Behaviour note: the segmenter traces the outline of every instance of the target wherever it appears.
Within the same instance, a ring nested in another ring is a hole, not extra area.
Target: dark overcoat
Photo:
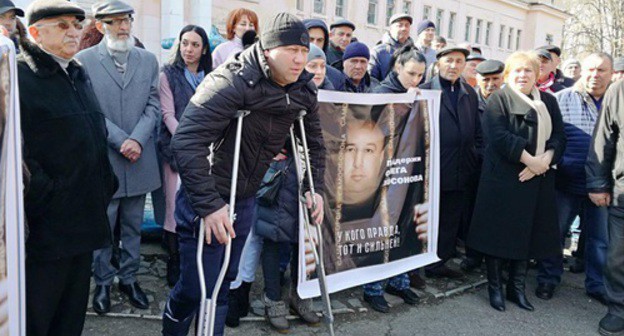
[[[519,182],[519,174],[526,166],[519,161],[524,149],[531,155],[535,155],[537,135],[537,112],[518,96],[508,86],[492,94],[489,98],[484,116],[484,125],[486,137],[488,139],[471,227],[468,238],[468,245],[478,251],[497,257],[516,260],[537,259],[553,256],[560,252],[560,242],[555,199],[555,169],[549,169],[543,176],[537,176],[526,182]],[[558,162],[564,150],[566,141],[561,114],[556,99],[550,93],[539,93],[549,112],[552,122],[552,133],[544,148],[554,150],[553,164]]]

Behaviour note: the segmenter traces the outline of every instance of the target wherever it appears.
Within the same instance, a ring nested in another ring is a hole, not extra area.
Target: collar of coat
[[[436,75],[431,81],[431,89],[443,91],[443,88],[441,82],[440,75]],[[459,88],[459,98],[460,100],[462,95],[467,95],[468,93],[465,87],[465,85],[469,85],[463,81],[461,77],[457,79],[456,83],[459,82],[458,86]]]
[[[378,44],[381,44],[388,45],[397,49],[405,45],[413,45],[414,43],[412,38],[410,37],[403,43],[401,43],[395,39],[391,37],[390,33],[389,32],[385,32],[381,40]]]
[[[230,61],[226,62],[225,68],[231,71],[237,75],[243,78],[244,82],[251,88],[255,87],[260,81],[265,80],[277,85],[271,78],[270,68],[258,41],[251,46],[236,55]],[[288,89],[292,87],[298,87],[308,85],[311,81],[314,75],[308,72],[304,69],[296,82],[287,86],[283,89]],[[312,82],[312,86],[316,89],[315,85]]]
[[[65,73],[59,64],[48,54],[38,46],[27,39],[21,39],[20,42],[21,51],[18,57],[23,60],[34,73],[41,78],[45,78],[53,76],[58,72]],[[79,70],[79,71],[75,73],[82,75],[83,73],[81,66],[73,59],[68,66],[68,70],[73,67]]]

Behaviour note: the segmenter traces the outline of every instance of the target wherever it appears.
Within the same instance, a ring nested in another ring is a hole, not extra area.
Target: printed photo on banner
[[[413,93],[397,95],[373,94],[357,94],[322,91],[319,95],[320,108],[319,113],[326,148],[325,195],[325,216],[322,229],[325,271],[328,276],[330,292],[386,278],[435,261],[435,241],[432,237],[437,235],[437,181],[436,158],[435,123],[432,119],[431,106],[435,105],[435,94],[418,97]],[[311,294],[306,288],[313,289],[316,275],[312,273],[301,277],[300,294]],[[299,238],[306,239],[303,230]]]
[[[21,136],[19,118],[19,101],[17,91],[15,52],[12,41],[0,35],[0,185],[0,336],[9,335],[25,335],[24,302],[24,239],[23,192],[21,154]]]

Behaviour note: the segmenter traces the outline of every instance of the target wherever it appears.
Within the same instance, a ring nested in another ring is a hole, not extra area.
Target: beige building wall
[[[411,36],[416,36],[416,24],[426,16],[435,23],[440,22],[439,32],[453,44],[468,42],[481,46],[486,57],[504,60],[509,54],[518,49],[529,49],[549,43],[561,45],[564,22],[570,15],[556,8],[558,0],[535,1],[507,0],[394,0],[393,13],[408,11],[415,18]],[[161,48],[161,40],[169,38],[175,38],[182,27],[188,23],[198,24],[206,28],[211,24],[215,25],[221,33],[225,35],[225,23],[228,13],[235,8],[244,7],[254,10],[259,15],[261,28],[266,19],[279,12],[287,11],[301,18],[318,18],[330,23],[342,17],[336,14],[337,4],[343,3],[342,16],[354,22],[358,26],[354,36],[371,47],[378,42],[387,28],[386,23],[389,0],[208,0],[127,0],[137,10],[134,31],[148,49],[154,53],[163,61],[167,59],[170,51]],[[376,3],[376,22],[372,24],[367,21],[370,3]],[[88,10],[96,0],[74,0]],[[30,0],[16,0],[16,5],[26,8]],[[319,14],[315,10],[315,4],[321,4],[323,9]],[[486,40],[488,22],[490,26],[488,39]],[[470,16],[471,24],[467,26],[467,21]],[[438,20],[438,13],[442,14]]]

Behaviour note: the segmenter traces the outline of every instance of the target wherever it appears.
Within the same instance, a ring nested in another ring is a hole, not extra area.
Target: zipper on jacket
[[[291,102],[290,103],[290,98],[288,93],[286,93],[286,101],[288,106],[290,106]]]

